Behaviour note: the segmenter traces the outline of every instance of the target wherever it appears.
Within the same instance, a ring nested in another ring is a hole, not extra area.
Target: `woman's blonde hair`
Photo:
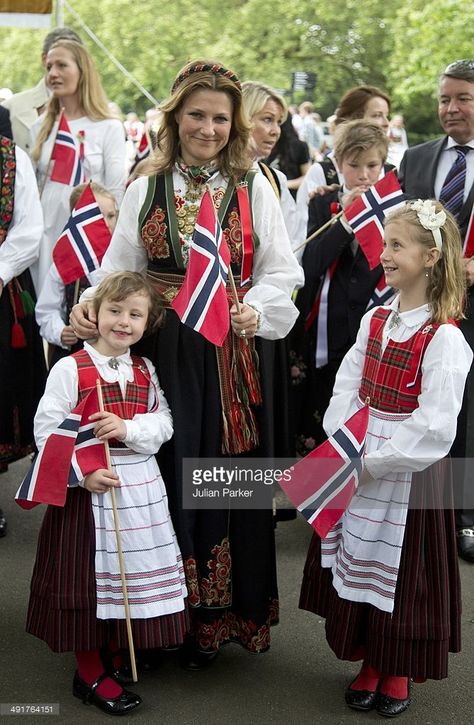
[[[131,295],[136,294],[141,294],[149,298],[149,313],[146,326],[145,333],[149,334],[155,331],[164,324],[165,312],[162,299],[152,285],[148,278],[141,274],[136,272],[126,272],[121,271],[108,274],[99,284],[96,289],[92,301],[96,316],[98,316],[99,310],[104,301],[121,302]]]
[[[78,68],[80,73],[77,91],[79,104],[88,118],[95,120],[101,120],[112,117],[106,96],[93,60],[86,48],[81,44],[72,40],[63,39],[58,41],[51,47],[49,52],[57,48],[63,48],[70,52]],[[52,94],[48,102],[44,119],[39,131],[36,143],[32,153],[33,162],[38,162],[44,143],[48,138],[61,110],[61,100]]]
[[[287,104],[282,96],[269,86],[260,82],[250,81],[245,81],[242,85],[242,94],[244,110],[250,121],[254,115],[261,112],[268,100],[272,100],[281,107],[282,111],[281,123],[285,121],[288,114]]]
[[[345,158],[356,158],[362,153],[374,149],[380,153],[382,163],[386,160],[388,149],[389,141],[388,137],[382,128],[377,125],[362,119],[358,119],[343,123],[336,128],[333,148],[335,157],[339,166]]]
[[[431,307],[432,312],[431,319],[433,323],[446,323],[449,319],[458,320],[463,318],[466,298],[466,281],[462,256],[462,243],[460,233],[455,219],[443,206],[439,201],[431,200],[435,207],[435,214],[443,210],[446,214],[446,221],[439,230],[442,238],[442,245],[440,257],[431,269],[427,291],[427,300]],[[436,247],[432,231],[424,228],[421,224],[416,209],[415,211],[409,201],[405,206],[392,212],[385,220],[385,228],[391,224],[401,222],[405,223],[413,229],[416,241],[428,249]]]
[[[170,97],[159,106],[163,115],[157,135],[157,148],[151,158],[148,175],[167,173],[172,170],[179,154],[179,131],[176,116],[184,103],[194,91],[205,89],[226,93],[232,102],[232,121],[228,144],[220,151],[216,160],[217,166],[222,174],[236,183],[245,175],[251,165],[247,152],[250,129],[250,124],[243,113],[240,83],[235,75],[216,62],[205,60],[196,60],[183,67],[175,80]]]

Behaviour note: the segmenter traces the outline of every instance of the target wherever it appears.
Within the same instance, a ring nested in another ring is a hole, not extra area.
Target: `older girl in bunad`
[[[129,347],[162,321],[163,309],[148,281],[138,273],[119,272],[106,277],[96,291],[94,304],[98,320],[98,338],[90,344],[85,341],[84,349],[58,361],[52,369],[35,420],[35,435],[39,447],[100,379],[103,392],[105,411],[90,416],[97,439],[110,441],[113,471],[101,467],[86,476],[79,486],[68,489],[65,506],[48,506],[40,533],[28,612],[27,631],[44,640],[54,652],[74,651],[78,663],[73,685],[73,695],[113,715],[125,715],[141,703],[140,697],[122,688],[111,675],[116,663],[106,669],[108,659],[128,645],[124,605],[111,502],[106,493],[115,487],[134,644],[137,649],[176,647],[181,644],[188,626],[185,598],[187,594],[181,557],[169,515],[166,492],[154,455],[163,443],[172,437],[173,427],[169,407],[159,386],[154,367],[148,359],[130,355]]]
[[[457,418],[473,354],[455,322],[462,317],[465,287],[459,233],[454,220],[437,201],[417,201],[391,214],[386,221],[384,248],[381,259],[388,284],[400,291],[392,305],[376,308],[364,316],[356,342],[342,362],[324,424],[328,436],[367,402],[371,406],[363,471],[358,489],[343,517],[322,541],[314,535],[307,557],[299,606],[326,618],[326,640],[339,659],[363,661],[361,671],[345,692],[347,705],[358,710],[376,709],[380,715],[392,717],[401,714],[410,704],[409,678],[419,681],[447,678],[448,653],[460,651],[460,583],[457,563],[450,466],[445,458],[455,437]]]

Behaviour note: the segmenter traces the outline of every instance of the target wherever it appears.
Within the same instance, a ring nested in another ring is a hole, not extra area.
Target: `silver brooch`
[[[119,365],[119,361],[115,358],[112,357],[108,362],[108,366],[113,369],[116,370],[118,369]]]
[[[402,321],[400,316],[398,312],[394,311],[391,319],[389,323],[388,329],[390,330],[398,326],[401,322]]]

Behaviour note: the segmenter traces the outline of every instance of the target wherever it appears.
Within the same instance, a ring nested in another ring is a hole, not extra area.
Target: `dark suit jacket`
[[[12,140],[13,138],[11,125],[10,120],[10,115],[8,110],[2,106],[0,106],[0,136],[4,136]]]
[[[365,257],[359,247],[353,255],[351,242],[355,237],[347,231],[339,220],[325,232],[307,244],[302,261],[305,274],[305,285],[298,295],[297,304],[304,320],[310,313],[324,275],[334,261],[338,260],[328,293],[328,345],[329,361],[340,362],[355,340],[362,317],[382,272],[380,264],[371,272]],[[338,199],[338,192],[332,192],[322,196],[316,195],[309,203],[309,215],[308,234],[323,225],[331,217],[330,204]],[[309,334],[316,336],[316,325]]]
[[[434,141],[430,141],[410,148],[406,151],[401,163],[398,175],[401,186],[408,196],[412,198],[435,198],[434,185],[440,156],[447,143],[447,136]],[[465,235],[474,201],[474,184],[463,206],[458,220],[461,234]]]

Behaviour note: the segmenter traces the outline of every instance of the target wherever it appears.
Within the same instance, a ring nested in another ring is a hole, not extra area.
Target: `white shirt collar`
[[[418,327],[431,316],[431,306],[427,303],[419,307],[403,312],[399,312],[399,296],[398,294],[388,306],[392,311],[397,313],[406,327]]]
[[[84,341],[84,348],[92,358],[95,364],[102,365],[107,365],[111,359],[115,359],[120,363],[124,364],[128,366],[132,366],[132,361],[131,357],[130,350],[120,356],[106,356],[97,351],[95,348],[86,341]]]
[[[447,143],[445,150],[449,150],[456,146],[467,146],[471,148],[474,148],[474,139],[472,139],[468,142],[464,144],[461,144],[454,140],[452,137],[448,136]]]

